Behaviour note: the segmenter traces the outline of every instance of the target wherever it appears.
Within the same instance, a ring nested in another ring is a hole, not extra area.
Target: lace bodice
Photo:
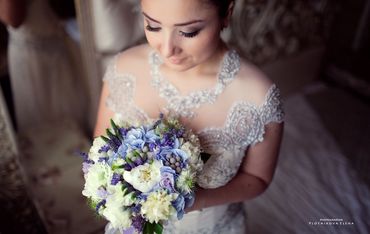
[[[205,188],[214,188],[222,186],[232,179],[237,172],[248,146],[258,143],[263,141],[265,129],[265,125],[271,122],[282,122],[284,116],[279,91],[276,85],[272,85],[268,90],[265,96],[264,102],[258,106],[244,100],[235,101],[230,108],[226,119],[222,127],[214,127],[210,126],[201,130],[197,131],[200,139],[203,150],[211,155],[210,159],[205,163],[204,169],[199,177],[198,181],[199,185]],[[153,84],[159,91],[159,95],[168,101],[167,108],[181,116],[190,117],[194,116],[193,109],[198,107],[204,103],[213,103],[226,86],[233,80],[239,69],[240,64],[238,56],[234,50],[226,54],[220,69],[218,82],[214,89],[196,92],[192,93],[185,98],[181,99],[174,88],[162,81],[157,69],[157,65],[160,61],[153,52],[149,57],[149,61],[152,67]],[[136,88],[136,78],[132,75],[118,73],[115,60],[107,69],[104,79],[108,83],[110,95],[107,100],[107,104],[110,109],[116,113],[120,114],[126,120],[133,123],[146,123],[152,121],[145,111],[139,108],[135,103],[133,98]]]

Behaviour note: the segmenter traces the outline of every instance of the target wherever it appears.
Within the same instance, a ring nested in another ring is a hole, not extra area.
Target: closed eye
[[[146,30],[153,32],[157,32],[161,30],[161,28],[159,27],[152,27],[149,25],[148,25],[144,28],[146,28]]]
[[[196,30],[198,31],[191,32],[189,33],[180,31],[180,35],[186,37],[191,38],[197,36],[199,34],[200,30]]]

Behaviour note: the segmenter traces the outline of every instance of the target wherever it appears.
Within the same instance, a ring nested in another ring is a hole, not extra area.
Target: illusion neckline
[[[149,61],[151,73],[151,83],[153,87],[157,89],[161,98],[165,99],[167,103],[166,110],[168,112],[182,117],[193,118],[195,115],[194,109],[198,108],[203,104],[211,104],[215,102],[217,98],[224,90],[228,84],[230,84],[237,74],[240,68],[240,58],[236,51],[231,49],[231,50],[226,51],[220,63],[217,75],[217,82],[212,88],[191,91],[185,95],[181,94],[178,88],[162,75],[160,70],[160,66],[163,62],[158,53],[152,51],[149,55]]]

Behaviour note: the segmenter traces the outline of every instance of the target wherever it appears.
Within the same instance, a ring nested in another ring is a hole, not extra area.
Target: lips
[[[182,62],[183,58],[180,58],[172,57],[168,59],[169,62],[173,64],[180,64]]]

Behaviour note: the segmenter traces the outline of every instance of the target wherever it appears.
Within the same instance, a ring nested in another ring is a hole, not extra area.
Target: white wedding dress
[[[47,122],[59,123],[67,119],[84,124],[86,101],[86,90],[84,78],[81,68],[79,56],[79,50],[78,46],[66,33],[60,21],[49,6],[47,0],[27,0],[27,12],[25,20],[20,27],[16,28],[8,27],[9,35],[9,44],[8,53],[11,84],[15,108],[16,119],[19,131],[25,131],[30,127],[38,126]]]
[[[227,184],[236,174],[248,147],[263,140],[265,125],[271,122],[283,122],[283,111],[278,88],[273,84],[266,93],[263,105],[255,105],[244,100],[235,101],[229,111],[222,127],[209,126],[198,132],[203,150],[211,155],[198,179],[199,186],[206,188],[216,188]],[[194,110],[198,108],[203,104],[212,104],[232,81],[239,71],[240,61],[238,54],[232,50],[226,53],[220,67],[218,81],[214,89],[197,91],[182,97],[174,86],[160,75],[159,67],[161,63],[159,56],[154,52],[149,55],[152,79],[151,83],[158,91],[158,95],[167,101],[166,110],[176,114],[181,117],[190,118],[195,114]],[[246,218],[244,209],[242,204],[227,204],[214,207],[205,208],[199,211],[193,211],[185,214],[182,220],[170,222],[164,228],[164,233],[171,234],[222,234],[226,233],[233,234],[246,234]],[[107,103],[108,107],[116,113],[120,114],[128,121],[134,121],[149,122],[150,118],[147,113],[135,104],[134,96],[136,89],[134,76],[129,74],[120,74],[117,70],[115,60],[107,69],[104,79],[108,84],[110,93]],[[106,228],[106,234],[119,233],[108,224]]]

